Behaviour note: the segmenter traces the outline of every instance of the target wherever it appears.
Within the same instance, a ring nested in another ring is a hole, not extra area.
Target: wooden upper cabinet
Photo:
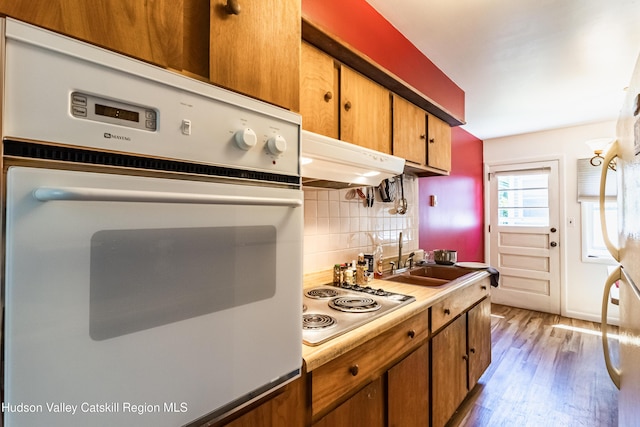
[[[308,43],[303,42],[301,53],[300,105],[300,113],[303,118],[303,129],[334,138],[339,138],[339,83],[338,66],[333,58]]]
[[[393,93],[393,154],[404,158],[407,162],[406,169],[420,176],[448,174],[451,168],[451,128],[447,123],[426,112],[412,103]]]
[[[23,21],[134,57],[162,66],[179,70],[183,70],[183,10],[184,0],[32,0],[28,1],[0,0],[0,13]]]
[[[428,166],[448,172],[451,170],[451,129],[449,124],[432,115],[428,115],[428,133],[427,158]]]
[[[340,121],[340,139],[385,153],[391,154],[391,106],[390,93],[387,89],[345,66],[341,66],[340,80],[341,96]]]
[[[408,162],[421,166],[426,165],[427,161],[426,135],[427,116],[425,111],[399,96],[395,94],[393,96],[393,154],[403,158]]]
[[[297,112],[299,107],[300,46],[301,34],[301,0],[210,0],[210,80],[214,83],[248,95]],[[234,4],[238,6],[237,15],[226,4]]]

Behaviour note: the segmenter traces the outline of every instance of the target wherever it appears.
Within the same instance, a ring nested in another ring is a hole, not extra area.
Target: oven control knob
[[[276,156],[280,156],[285,152],[287,148],[287,144],[285,139],[280,134],[271,138],[267,142],[267,149],[269,153]]]
[[[244,128],[244,129],[237,131],[234,136],[235,142],[238,147],[243,150],[248,151],[256,145],[257,141],[257,137],[255,132],[250,128]]]

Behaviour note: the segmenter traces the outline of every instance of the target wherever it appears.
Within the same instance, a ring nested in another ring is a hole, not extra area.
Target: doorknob
[[[556,247],[557,245],[558,244],[554,241],[552,241],[551,243],[550,241],[550,246],[552,247]]]
[[[551,233],[554,233],[558,230],[554,227],[552,227],[550,230]]]

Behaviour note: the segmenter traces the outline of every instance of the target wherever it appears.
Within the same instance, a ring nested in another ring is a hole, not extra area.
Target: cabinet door
[[[469,389],[473,388],[478,381],[491,362],[491,305],[490,298],[487,298],[468,312],[468,333],[469,375]]]
[[[306,390],[306,382],[305,377],[301,377],[296,380],[284,386],[284,390],[270,399],[239,417],[230,422],[222,421],[221,425],[229,427],[253,427],[257,426],[268,427],[277,427],[282,426],[301,427],[305,425],[305,416],[306,406],[305,402]]]
[[[340,139],[352,143],[386,153],[391,154],[391,119],[390,94],[388,90],[347,67],[342,66],[340,70],[341,105],[340,112]]]
[[[214,83],[294,111],[299,111],[299,82],[301,26],[301,0],[239,0],[235,1],[221,0],[211,0],[210,11],[210,80]],[[239,7],[238,13],[234,14],[226,7],[227,3],[236,3]]]
[[[427,342],[420,347],[388,371],[387,375],[388,399],[388,427],[394,427],[429,426],[429,348]]]
[[[432,427],[439,427],[444,426],[467,394],[466,318],[466,316],[462,315],[439,333],[432,338],[432,372]]]
[[[406,161],[422,166],[426,164],[427,157],[426,148],[426,134],[427,116],[425,111],[406,100],[394,94],[393,97],[393,154],[397,156],[405,158]]]
[[[333,58],[303,41],[301,53],[300,112],[303,118],[303,129],[334,138],[339,138],[338,117],[339,98],[338,93],[338,68]]]
[[[428,117],[428,152],[427,154],[428,166],[446,171],[450,171],[451,167],[451,128],[447,123],[430,114]]]
[[[381,427],[385,426],[384,419],[384,400],[385,396],[383,386],[382,377],[379,377],[359,392],[314,424],[315,427],[352,427],[356,426]]]
[[[45,28],[159,65],[179,70],[183,70],[183,10],[184,0],[135,0],[34,0],[28,1],[0,0],[0,13]]]

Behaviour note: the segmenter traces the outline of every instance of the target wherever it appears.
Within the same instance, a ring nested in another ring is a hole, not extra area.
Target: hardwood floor
[[[447,425],[451,427],[494,427],[509,426],[563,427],[586,426],[591,427],[614,426],[618,424],[617,407],[618,391],[609,378],[604,364],[599,324],[548,314],[493,304],[492,309],[492,364]]]

